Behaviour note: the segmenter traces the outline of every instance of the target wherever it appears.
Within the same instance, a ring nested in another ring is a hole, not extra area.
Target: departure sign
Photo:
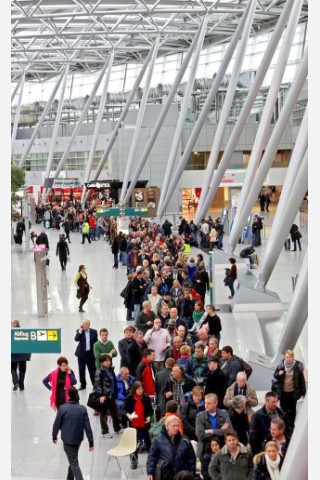
[[[15,329],[11,329],[11,353],[61,353],[61,328],[41,329],[27,329],[17,328]]]

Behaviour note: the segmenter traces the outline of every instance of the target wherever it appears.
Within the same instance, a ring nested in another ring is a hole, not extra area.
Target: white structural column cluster
[[[213,101],[226,70],[232,58],[232,56],[238,44],[238,42],[244,28],[246,21],[246,16],[250,5],[249,3],[238,24],[236,31],[233,36],[218,71],[215,75],[213,80],[205,102],[185,148],[183,154],[180,159],[176,170],[172,178],[162,205],[158,210],[157,216],[162,217],[173,193],[176,188],[179,181],[191,154],[202,127],[206,119],[211,107]]]
[[[276,353],[273,359],[272,363],[276,366],[283,357],[283,352],[287,349],[294,349],[299,339],[308,317],[308,303],[306,300],[308,297],[308,248],[306,248],[295,289],[294,290],[292,298],[285,322],[280,338]]]
[[[99,75],[97,80],[94,85],[92,90],[82,111],[79,119],[71,135],[68,145],[61,158],[54,174],[54,178],[57,178],[65,163],[68,157],[70,151],[73,145],[73,143],[78,134],[80,129],[87,114],[89,108],[102,80],[108,65],[110,62],[110,55],[104,65]]]
[[[64,75],[64,71],[63,71],[58,79],[48,100],[43,111],[37,124],[35,127],[26,149],[19,162],[19,167],[23,167],[25,161],[32,147],[33,143],[37,136],[39,130],[42,125],[44,120],[55,97],[59,87]]]
[[[201,31],[201,27],[200,26],[187,52],[182,64],[171,88],[168,97],[166,101],[162,106],[158,119],[157,119],[141,157],[135,170],[132,177],[130,186],[127,190],[123,200],[125,205],[129,200],[132,192],[138,179],[141,172],[146,162],[166,116],[171,105],[171,103],[178,88],[189,63]]]
[[[233,68],[226,95],[220,116],[218,125],[214,137],[211,149],[208,163],[203,181],[197,212],[201,212],[202,207],[207,197],[211,181],[213,176],[223,139],[224,134],[238,81],[243,62],[254,14],[256,7],[256,0],[251,2],[250,9],[248,13],[247,20],[238,48]],[[200,223],[201,219],[196,214],[195,221],[196,224]]]
[[[270,169],[286,127],[290,118],[308,73],[308,51],[306,50],[297,72],[296,76],[292,84],[278,119],[264,153],[254,179],[254,182],[250,190],[241,210],[238,215],[238,223],[244,227],[247,219],[256,200],[267,175]],[[232,245],[232,253],[235,247]]]
[[[93,177],[93,180],[97,180],[111,151],[115,141],[118,135],[119,130],[123,124],[125,118],[132,103],[143,77],[148,65],[154,49],[155,43],[150,50],[140,71],[135,81],[131,91],[127,99],[126,103],[114,128],[108,145],[101,158],[97,168]],[[83,193],[81,202],[83,206],[88,196],[88,192],[84,185],[83,189]]]
[[[284,242],[280,243],[280,239],[277,238],[278,232],[283,232],[283,223],[287,213],[288,204],[293,191],[295,182],[299,172],[304,156],[307,156],[308,134],[308,114],[306,109],[303,119],[292,154],[284,183],[274,219],[269,239],[266,246],[264,261],[261,270],[260,276],[255,288],[263,292],[276,264],[280,252]],[[301,199],[293,215],[295,215],[299,209],[307,189],[302,192],[296,192],[297,196]],[[289,231],[294,220],[294,216],[288,230],[284,230],[285,239]]]
[[[18,99],[15,115],[14,123],[12,132],[11,141],[11,155],[13,155],[16,137],[20,115],[21,104],[25,78],[25,74],[23,73],[21,80],[19,84],[20,85],[20,89]]]
[[[181,138],[191,96],[194,86],[194,82],[205,35],[208,20],[207,17],[203,21],[203,23],[197,47],[192,60],[192,64],[181,108],[178,123],[175,132],[170,151],[164,178],[160,194],[158,209],[160,209],[166,193],[172,173]]]
[[[114,59],[114,49],[110,55],[108,67],[106,71],[106,75],[103,90],[100,98],[100,102],[93,135],[90,150],[85,172],[84,179],[84,183],[87,183],[89,180],[92,167],[98,139],[99,132],[103,116],[110,78],[111,73]],[[83,188],[82,195],[83,199],[85,192]]]
[[[48,157],[45,174],[45,178],[49,178],[50,172],[52,168],[53,157],[57,140],[60,123],[63,104],[66,87],[69,70],[69,66],[67,63],[65,70],[64,76],[61,88],[59,102],[55,121],[54,128],[50,144],[50,147]],[[49,189],[46,189],[43,196],[43,201],[45,201],[48,195]]]
[[[130,147],[130,149],[126,165],[121,193],[120,196],[120,201],[124,198],[125,192],[126,192],[132,167],[140,133],[141,131],[142,124],[145,114],[146,108],[152,77],[154,67],[158,52],[160,41],[160,37],[157,37],[154,47],[145,84],[143,93],[136,122]]]
[[[247,120],[253,105],[276,49],[285,27],[287,23],[293,2],[286,2],[266,49],[259,67],[239,116],[227,144],[222,157],[211,181],[209,190],[201,208],[198,206],[194,222],[199,225],[201,219],[205,217],[215,196],[224,175],[227,169],[239,139]]]
[[[275,104],[277,99],[283,76],[286,67],[298,21],[303,0],[297,0],[294,4],[290,16],[281,49],[279,55],[277,65],[272,80],[254,143],[252,149],[245,177],[244,183],[241,190],[239,201],[228,243],[227,252],[233,252],[242,233],[245,223],[240,224],[238,219],[241,214],[248,195],[251,189],[255,184],[255,175],[267,142],[267,138],[270,130],[270,126]]]

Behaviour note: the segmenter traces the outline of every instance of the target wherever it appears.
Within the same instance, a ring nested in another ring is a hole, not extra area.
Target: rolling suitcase
[[[291,239],[289,238],[287,238],[284,244],[285,250],[290,250],[291,248]]]

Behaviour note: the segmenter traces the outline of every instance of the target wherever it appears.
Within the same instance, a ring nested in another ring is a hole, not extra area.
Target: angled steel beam
[[[309,478],[308,475],[308,439],[313,437],[316,433],[317,429],[316,426],[316,422],[311,422],[312,428],[312,435],[309,437],[308,432],[308,391],[297,414],[295,425],[280,473],[279,480],[301,480]],[[312,466],[316,468],[316,462],[312,462]],[[312,469],[312,473],[317,470]],[[314,447],[313,454],[316,451]]]
[[[90,150],[87,164],[84,176],[84,183],[88,182],[90,177],[90,172],[93,164],[94,156],[98,139],[99,132],[103,116],[105,105],[108,89],[109,81],[114,59],[114,50],[110,56],[109,63],[104,84],[103,90],[100,99],[100,103],[96,121]],[[85,191],[85,185],[83,186],[81,202],[83,202],[86,190]]]
[[[63,78],[64,72],[62,72],[56,84],[55,85],[53,90],[47,102],[38,122],[34,129],[33,133],[31,137],[24,153],[19,163],[19,167],[22,167],[32,147],[33,143],[44,120],[50,108],[57,91]]]
[[[162,108],[151,133],[148,141],[145,147],[141,157],[135,170],[132,177],[130,185],[125,195],[124,200],[125,205],[129,200],[131,194],[150,153],[156,139],[160,131],[162,125],[169,109],[172,101],[180,84],[188,65],[201,32],[201,27],[199,27],[198,31],[193,39],[180,68],[175,79],[171,89],[165,102],[162,106]]]
[[[299,18],[301,7],[303,0],[295,0],[290,16],[282,45],[277,62],[277,67],[275,70],[263,111],[262,116],[252,149],[244,182],[242,187],[238,206],[229,239],[227,249],[227,253],[232,253],[238,243],[238,241],[244,227],[238,220],[250,190],[254,184],[254,178],[266,144],[269,131],[275,103],[277,99],[283,76],[286,67],[292,44]]]
[[[120,196],[120,203],[124,197],[128,184],[134,160],[134,158],[139,137],[143,120],[145,115],[146,108],[153,71],[159,48],[160,36],[156,40],[155,45],[152,56],[150,62],[149,69],[146,80],[141,101],[137,118],[130,147],[130,149],[126,165],[121,193]]]
[[[189,103],[193,89],[196,73],[206,31],[207,25],[207,18],[205,18],[202,26],[196,50],[192,61],[192,65],[187,83],[186,89],[180,111],[178,123],[175,132],[170,151],[168,161],[162,186],[160,196],[158,207],[158,212],[161,207],[167,190],[172,173],[182,134],[185,120],[187,114]]]
[[[292,297],[278,345],[277,350],[272,362],[275,366],[278,364],[286,349],[294,349],[298,341],[308,317],[308,249],[307,247],[304,255],[297,282]]]
[[[73,145],[74,140],[78,134],[86,115],[89,108],[95,95],[107,68],[108,64],[108,60],[107,59],[95,83],[88,99],[82,111],[79,119],[77,124],[74,129],[70,138],[69,143],[61,158],[56,170],[54,174],[54,178],[57,178],[65,163],[71,149]]]
[[[234,151],[250,113],[256,97],[275,52],[283,31],[287,23],[293,3],[291,2],[286,2],[280,17],[269,41],[261,62],[238,118],[235,126],[231,134],[220,162],[217,169],[214,174],[210,184],[208,195],[204,202],[202,214],[200,219],[204,217],[209,209],[212,202],[221,182],[223,176],[228,167]]]
[[[11,156],[12,154],[13,156],[16,137],[18,126],[20,115],[21,104],[22,100],[22,96],[24,85],[25,77],[25,73],[23,73],[20,84],[20,88],[17,105],[15,115],[13,128],[12,132],[11,143]]]
[[[48,157],[45,174],[45,178],[49,178],[50,173],[52,166],[53,157],[55,149],[56,141],[58,134],[59,127],[60,123],[63,104],[66,87],[69,70],[69,65],[67,64],[65,69],[64,76],[61,88],[59,101],[55,121],[53,133],[51,139],[49,152]],[[45,189],[43,197],[43,201],[45,201],[48,195],[49,189]]]
[[[286,127],[289,121],[305,81],[308,74],[308,52],[306,51],[294,79],[276,124],[274,128],[254,179],[254,182],[249,192],[246,200],[241,211],[239,212],[238,219],[239,224],[244,226],[245,225],[252,208],[258,196],[264,181],[271,167]],[[268,247],[274,251],[274,247],[269,237]],[[268,258],[265,253],[264,263],[268,263]],[[274,222],[271,229],[274,230]],[[268,280],[264,275],[264,281]],[[279,203],[277,209],[279,209]]]
[[[282,211],[282,215],[286,215],[285,212],[294,183],[299,171],[302,159],[306,153],[308,142],[308,117],[306,109],[304,116],[296,141],[292,154],[281,194],[277,207],[277,211],[274,219],[270,236],[266,245],[265,256],[266,261],[263,263],[259,279],[255,288],[263,292],[272,272],[278,257],[277,252],[279,253],[283,244],[280,244],[280,250],[276,248],[271,240],[277,230],[282,229],[283,221],[281,215],[277,214]]]
[[[111,135],[108,146],[104,152],[101,158],[96,171],[95,172],[93,179],[97,180],[110,153],[116,139],[118,135],[119,130],[121,127],[129,109],[146,70],[154,48],[154,44],[149,52],[143,65],[136,79],[129,95],[127,99],[126,103],[114,128]],[[82,201],[85,202],[88,197],[88,191]]]
[[[19,88],[21,84],[25,74],[24,71],[22,76],[21,76],[19,81],[17,82],[15,87],[11,95],[11,103],[12,103]]]
[[[215,133],[203,182],[195,219],[195,223],[198,224],[205,215],[206,211],[204,207],[204,203],[207,197],[210,185],[220,150],[234,96],[243,62],[249,36],[256,7],[256,0],[253,0],[248,12],[246,22],[239,45],[226,95],[221,112],[219,122]]]
[[[178,183],[191,154],[201,129],[206,119],[211,107],[214,98],[218,90],[219,86],[238,43],[239,38],[243,30],[246,19],[246,11],[241,18],[234,35],[232,38],[218,71],[213,80],[205,102],[185,148],[174,175],[172,179],[161,208],[157,214],[162,217],[174,191]]]

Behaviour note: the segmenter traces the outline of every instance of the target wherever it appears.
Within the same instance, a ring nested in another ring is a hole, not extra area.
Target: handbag
[[[172,480],[174,479],[174,475],[171,461],[160,459],[157,464],[156,467],[154,478],[156,480]]]
[[[89,395],[87,402],[87,406],[95,410],[95,411],[104,412],[110,407],[114,406],[114,400],[110,398],[107,398],[102,404],[99,399],[99,398],[96,393],[97,392],[91,392]]]

